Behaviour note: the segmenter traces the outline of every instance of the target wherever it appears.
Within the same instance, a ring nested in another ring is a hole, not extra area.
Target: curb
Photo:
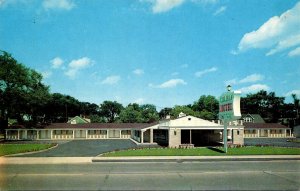
[[[1,156],[3,157],[10,157],[21,156],[29,154],[32,154],[44,152],[55,148],[59,146],[58,145],[57,143],[56,145],[47,149],[40,150],[36,151],[26,152],[13,154],[5,155]]]
[[[94,157],[91,162],[129,162],[127,163],[134,162],[175,162],[179,163],[186,162],[213,162],[234,161],[264,161],[285,160],[300,160],[300,155],[278,155],[266,156],[264,155],[260,156],[254,155],[256,156],[227,156],[223,157],[217,156],[219,157],[212,156],[190,157]]]

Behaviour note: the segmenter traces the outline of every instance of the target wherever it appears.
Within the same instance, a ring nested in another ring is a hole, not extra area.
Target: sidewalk
[[[103,162],[175,162],[179,163],[184,162],[210,162],[233,161],[261,161],[284,160],[300,160],[300,155],[250,155],[246,156],[162,156],[140,157],[0,157],[0,165],[11,164],[78,164],[82,163]]]

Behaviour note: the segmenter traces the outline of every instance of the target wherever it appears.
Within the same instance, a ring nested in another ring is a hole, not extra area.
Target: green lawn
[[[293,148],[271,147],[242,147],[240,148],[228,148],[228,152],[226,155],[223,151],[223,148],[205,148],[183,149],[177,149],[167,148],[163,149],[159,148],[142,149],[130,150],[118,151],[104,154],[103,156],[109,157],[130,156],[215,156],[238,155],[300,155],[300,148]]]
[[[47,149],[51,147],[55,146],[55,144],[0,144],[0,156],[2,156],[12,154],[22,153],[36,151]]]

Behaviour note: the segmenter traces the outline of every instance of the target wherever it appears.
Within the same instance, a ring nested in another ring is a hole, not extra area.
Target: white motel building
[[[77,116],[69,120],[68,123],[53,123],[42,128],[36,128],[26,129],[21,126],[11,126],[7,129],[5,135],[7,140],[65,140],[100,139],[130,139],[139,144],[159,144],[159,145],[177,148],[184,147],[213,146],[222,144],[224,126],[218,121],[208,121],[192,116],[186,116],[185,114],[181,113],[177,119],[167,119],[154,123],[91,123],[87,120]],[[274,138],[293,137],[290,128],[277,124],[265,124],[246,123],[242,120],[230,122],[227,128],[227,138],[229,144],[238,145],[244,145],[244,138],[270,137]]]

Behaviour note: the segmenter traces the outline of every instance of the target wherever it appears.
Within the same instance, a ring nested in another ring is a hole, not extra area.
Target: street
[[[1,190],[299,190],[300,186],[300,160],[278,161],[237,161],[215,162],[194,162],[146,163],[140,162],[132,163],[107,163],[51,164],[16,164],[4,164],[0,165],[0,182]]]

